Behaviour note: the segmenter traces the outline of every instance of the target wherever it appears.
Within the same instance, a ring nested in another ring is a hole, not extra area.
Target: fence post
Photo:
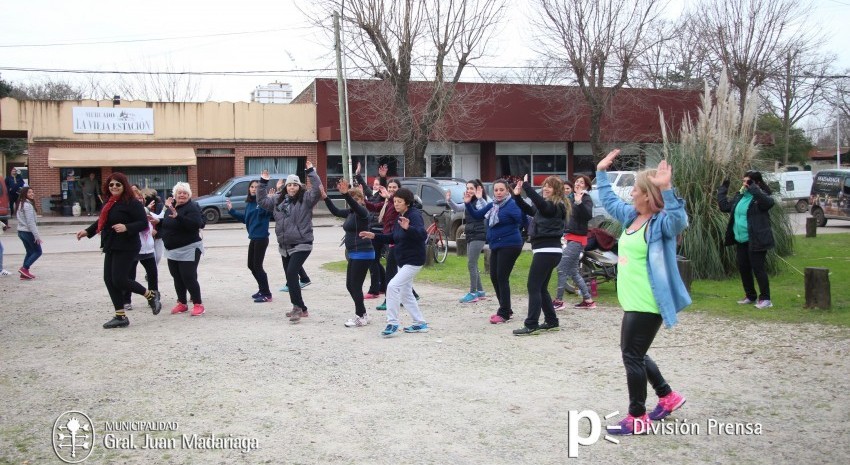
[[[813,217],[806,217],[806,238],[813,237],[817,237],[817,219]]]
[[[434,265],[435,261],[434,259],[435,251],[435,246],[433,241],[429,240],[426,246],[426,258],[424,266],[428,267]]]
[[[690,260],[681,257],[677,258],[677,262],[678,270],[688,292],[690,292],[691,288],[691,284],[693,279],[693,274]]]
[[[805,303],[805,308],[810,308],[831,309],[831,288],[829,278],[829,269],[825,268],[811,267],[806,267],[804,271]]]

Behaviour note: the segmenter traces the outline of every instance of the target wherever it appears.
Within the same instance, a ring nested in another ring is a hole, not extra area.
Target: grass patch
[[[722,317],[741,318],[768,321],[819,323],[850,327],[850,234],[825,234],[815,238],[795,237],[795,254],[786,258],[787,264],[781,261],[781,270],[778,275],[770,277],[771,296],[775,307],[759,311],[751,306],[739,306],[734,302],[744,295],[738,274],[724,280],[699,280],[692,283],[691,296],[694,303],[686,311],[699,311]],[[415,281],[456,288],[458,299],[468,291],[469,281],[465,256],[460,258],[451,253],[445,263],[424,268],[417,277]],[[829,267],[832,298],[832,310],[805,309],[804,277],[790,266],[803,272],[806,267]],[[528,271],[532,256],[531,252],[525,250],[520,256],[511,275],[512,296],[523,297],[527,294],[526,286]],[[598,285],[599,295],[596,299],[604,304],[616,302],[616,290],[613,282]],[[346,268],[345,260],[323,264],[324,269],[344,273]],[[557,275],[553,273],[549,288],[554,298],[557,284]],[[492,295],[489,276],[482,276],[485,290]],[[522,311],[526,304],[514,297],[515,311]],[[578,302],[578,297],[567,294],[566,300]],[[479,263],[479,270],[484,270],[482,257]]]

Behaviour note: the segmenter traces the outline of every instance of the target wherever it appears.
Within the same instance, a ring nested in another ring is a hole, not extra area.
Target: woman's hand
[[[383,186],[381,186],[380,189],[380,194],[384,199],[388,199],[390,196],[390,195],[387,189]]]
[[[153,211],[155,207],[155,200],[152,200],[147,206],[147,208],[151,211]]]
[[[123,224],[119,223],[112,226],[112,228],[115,232],[119,233],[123,233],[127,231],[127,228],[125,224]]]
[[[514,187],[513,192],[513,194],[518,196],[521,195],[522,189],[522,188],[524,181],[520,180],[522,181],[518,181]],[[527,179],[527,174],[526,177]]]
[[[472,199],[472,195],[470,192],[466,191],[464,193],[464,202],[466,203],[470,203]]]
[[[475,195],[478,199],[482,199],[484,198],[483,194],[484,190],[483,187],[479,186],[476,186],[475,189]]]
[[[583,189],[576,189],[574,192],[574,199],[576,204],[581,204],[582,199],[584,194],[585,194],[585,190]]]
[[[378,167],[378,171],[379,177],[385,178],[387,176],[388,170],[388,166],[387,164],[383,164]]]
[[[86,230],[81,230],[76,233],[76,237],[78,241],[82,239],[83,237],[87,237],[87,235],[88,235]]]
[[[649,176],[650,181],[661,190],[668,190],[672,188],[672,168],[666,160],[662,160],[657,167],[656,174],[653,176]]]
[[[342,195],[347,194],[349,190],[349,184],[347,180],[343,178],[341,178],[337,183],[337,188]]]
[[[306,170],[313,168],[313,165],[311,161],[307,160],[305,163]]]
[[[276,189],[279,191],[283,188],[285,184],[285,180],[283,179],[279,179],[276,184]]]
[[[357,162],[354,174],[355,176],[359,175],[361,170],[361,166],[360,162]]]
[[[327,194],[323,185],[320,188],[320,195],[322,200],[324,200],[328,198]]]
[[[229,198],[226,201],[226,207],[228,210],[232,210],[233,208],[232,204]]]
[[[398,221],[398,222],[400,226],[403,230],[407,230],[409,228],[410,220],[409,218],[403,216],[399,216]]]
[[[447,191],[449,190],[445,191],[444,196],[446,201],[449,202],[451,201],[451,191]]]
[[[605,156],[597,165],[597,171],[607,171],[610,167],[615,159],[619,154],[621,150],[619,149],[614,149]]]
[[[368,231],[362,231],[359,233],[359,237],[364,238],[370,239],[374,239],[375,237],[375,233]]]

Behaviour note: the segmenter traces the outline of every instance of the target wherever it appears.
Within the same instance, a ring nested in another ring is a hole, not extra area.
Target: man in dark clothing
[[[10,215],[15,215],[14,207],[19,195],[20,189],[24,187],[23,177],[18,172],[15,168],[11,168],[10,173],[5,179],[5,183],[9,198]]]

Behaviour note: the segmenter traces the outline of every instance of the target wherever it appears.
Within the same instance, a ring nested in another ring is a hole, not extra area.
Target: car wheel
[[[817,208],[812,210],[812,214],[811,212],[812,217],[816,218],[817,226],[821,227],[825,226],[827,221],[824,214],[823,210],[819,208]]]
[[[808,209],[809,206],[807,201],[803,199],[799,199],[795,206],[797,212],[800,213],[805,213]]]
[[[454,240],[456,241],[460,238],[466,239],[465,234],[465,225],[460,225],[455,229],[454,236]]]
[[[209,208],[204,210],[203,211],[204,216],[207,224],[216,224],[220,219],[220,215],[219,211],[215,208]]]

